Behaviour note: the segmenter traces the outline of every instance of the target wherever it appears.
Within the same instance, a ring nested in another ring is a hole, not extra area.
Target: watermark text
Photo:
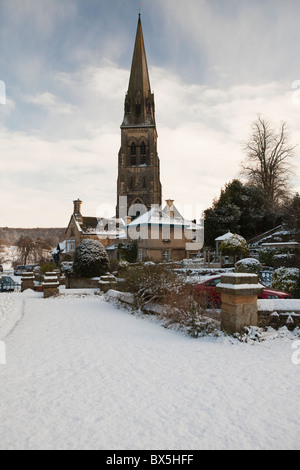
[[[300,105],[300,80],[296,80],[292,83],[291,87],[294,91],[295,90],[292,95],[292,103],[296,105]]]
[[[295,350],[293,354],[292,355],[292,359],[291,359],[293,364],[296,365],[300,365],[300,340],[295,340],[292,345],[292,349],[294,349]]]
[[[6,86],[4,81],[0,80],[0,105],[5,105],[6,103]]]
[[[6,365],[6,346],[4,342],[2,341],[0,341],[0,365]]]

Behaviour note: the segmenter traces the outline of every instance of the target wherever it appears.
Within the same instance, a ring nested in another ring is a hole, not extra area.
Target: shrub
[[[165,267],[160,265],[145,265],[141,267],[131,267],[122,273],[125,282],[120,283],[119,287],[122,291],[134,294],[135,302],[135,307],[139,309],[143,309],[147,303],[154,302],[158,303],[162,302],[167,292],[175,282],[175,274],[173,273]]]
[[[130,263],[135,263],[137,259],[138,253],[138,244],[136,239],[132,242],[127,244],[123,243],[118,244],[118,249],[121,255],[122,259]]]
[[[51,263],[45,263],[41,264],[40,269],[41,267],[41,273],[44,274],[47,272],[53,272],[57,267],[55,263],[53,262]]]
[[[238,273],[253,273],[259,275],[261,270],[262,270],[262,266],[259,261],[253,258],[246,258],[241,260],[236,263],[235,272]]]
[[[273,274],[272,283],[272,287],[289,293],[294,297],[300,285],[299,269],[295,268],[288,268],[282,267],[275,270]]]
[[[73,267],[74,273],[79,276],[86,277],[93,277],[100,276],[106,273],[109,267],[109,260],[105,249],[103,245],[99,242],[95,240],[89,239],[84,239],[77,247],[75,253]]]
[[[206,295],[200,296],[196,294],[192,286],[186,283],[178,282],[176,286],[173,286],[173,290],[169,290],[164,300],[164,306],[161,318],[166,321],[166,326],[177,325],[191,336],[195,338],[209,334],[213,334],[217,335],[217,326],[216,321],[209,317],[207,308],[208,304],[208,300]]]
[[[246,256],[248,254],[249,250],[248,245],[245,239],[241,236],[236,234],[232,234],[229,238],[223,241],[220,246],[220,251],[225,255],[234,256],[238,255],[242,256]]]
[[[207,296],[195,296],[195,292],[192,285],[183,282],[180,278],[165,266],[151,263],[146,263],[141,267],[132,267],[128,269],[124,276],[125,280],[119,286],[122,291],[133,293],[135,301],[135,308],[142,309],[151,302],[158,303],[163,306],[163,312],[160,317],[165,321],[165,326],[176,325],[183,329],[192,336],[196,337],[216,331],[216,327],[214,321],[206,315],[207,309]]]
[[[73,262],[67,261],[65,261],[61,263],[61,267],[60,268],[62,273],[73,273]]]
[[[275,256],[277,252],[275,249],[271,248],[261,249],[259,256],[259,260],[261,263],[266,265],[270,267],[274,267],[274,256]]]

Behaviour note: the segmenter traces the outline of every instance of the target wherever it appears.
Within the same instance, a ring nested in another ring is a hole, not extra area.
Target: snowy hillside
[[[299,399],[300,381],[300,366],[292,362],[294,340],[299,340],[296,334],[283,330],[278,333],[273,331],[264,342],[243,343],[226,336],[193,339],[179,332],[165,329],[156,318],[131,314],[106,302],[103,297],[92,295],[80,296],[71,294],[54,299],[44,300],[39,294],[28,291],[23,294],[0,294],[0,345],[5,346],[6,365],[0,365],[0,449],[62,449],[147,450],[244,449],[299,449],[300,419]]]
[[[5,246],[4,245],[3,250],[1,253],[1,259],[3,259],[3,262],[2,262],[4,270],[10,270],[12,267],[14,261],[17,257],[17,247],[13,246]]]

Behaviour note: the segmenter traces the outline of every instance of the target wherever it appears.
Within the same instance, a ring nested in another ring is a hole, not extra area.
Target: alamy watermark
[[[6,346],[4,342],[2,341],[0,341],[0,365],[6,365]]]
[[[0,80],[0,105],[5,105],[6,103],[6,86],[4,81]]]
[[[171,239],[178,240],[184,239],[186,243],[186,249],[191,250],[199,250],[203,247],[204,241],[204,231],[203,206],[199,204],[186,204],[181,207],[174,207],[172,203],[164,209],[158,205],[152,205],[150,212],[146,206],[139,202],[128,207],[126,196],[120,196],[119,201],[119,219],[109,217],[109,214],[114,213],[115,207],[108,205],[103,205],[99,206],[97,211],[98,225],[98,233],[103,233],[103,238],[107,238],[116,239],[116,232],[124,238],[128,238],[132,240],[158,240],[161,238],[166,241]],[[120,225],[120,221],[123,221],[123,225]]]
[[[300,80],[294,80],[296,81],[292,82],[291,88],[294,90],[295,90],[292,95],[292,103],[296,105],[299,105],[300,103]]]
[[[292,345],[292,349],[294,349],[295,350],[293,354],[291,359],[293,364],[296,365],[300,365],[300,340],[295,340]]]

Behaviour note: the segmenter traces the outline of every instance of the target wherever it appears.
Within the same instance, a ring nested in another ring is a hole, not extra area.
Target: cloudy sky
[[[0,226],[19,227],[65,227],[72,212],[74,199],[82,198],[84,215],[113,215],[116,202],[117,158],[120,145],[120,127],[123,117],[124,100],[128,85],[140,0],[0,0],[0,134],[1,150],[0,189],[1,193]],[[291,144],[300,144],[300,64],[298,50],[300,42],[300,0],[161,0],[143,0],[142,5],[142,22],[152,89],[155,95],[158,142],[164,199],[172,198],[180,209],[191,205],[208,209],[226,183],[239,176],[240,164],[244,156],[242,145],[249,136],[252,123],[259,114],[273,122],[275,127],[285,120],[289,128]],[[295,190],[300,190],[300,145],[295,154]]]

